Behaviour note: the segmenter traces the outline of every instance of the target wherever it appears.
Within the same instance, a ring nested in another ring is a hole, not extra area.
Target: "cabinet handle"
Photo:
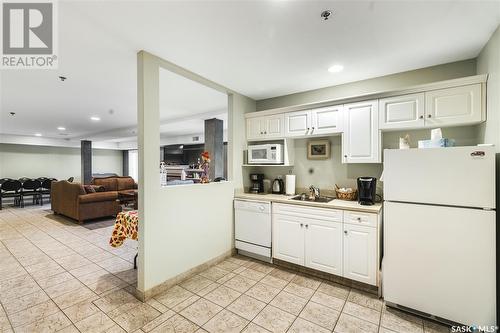
[[[346,230],[344,230],[344,234],[347,235],[348,235],[348,231]]]
[[[303,223],[300,223],[300,227],[303,227]]]
[[[305,228],[308,228],[308,224],[304,225],[307,227]]]
[[[263,133],[261,130],[260,134],[262,135]]]
[[[361,221],[361,217],[357,217],[357,220],[360,221]]]
[[[420,114],[419,119],[423,119],[424,117],[425,116],[421,115]]]
[[[431,118],[433,116],[430,114],[429,113],[428,118]]]
[[[347,158],[347,155],[344,155],[344,158]]]
[[[264,131],[264,134],[267,134],[267,131]]]

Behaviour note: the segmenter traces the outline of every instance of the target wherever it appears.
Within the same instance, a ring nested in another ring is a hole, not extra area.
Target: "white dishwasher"
[[[242,255],[257,256],[256,258],[271,261],[271,242],[272,238],[271,211],[271,203],[258,201],[246,200],[234,200],[235,218],[235,246]]]

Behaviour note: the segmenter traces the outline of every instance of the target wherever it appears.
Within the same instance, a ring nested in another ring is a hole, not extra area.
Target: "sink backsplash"
[[[293,167],[280,167],[276,166],[268,167],[250,167],[247,173],[263,173],[266,179],[273,180],[280,175],[285,181],[285,174],[296,174],[296,193],[303,193],[311,185],[318,187],[325,196],[328,190],[334,192],[334,187],[336,183],[341,187],[357,187],[356,181],[359,176],[367,176],[380,178],[382,171],[382,164],[341,164],[341,143],[340,136],[324,138],[330,140],[331,144],[331,155],[329,159],[323,160],[307,160],[307,145],[308,139],[295,139],[295,159]],[[378,181],[378,192],[382,191],[381,185]],[[248,178],[246,185],[248,187],[250,182]]]

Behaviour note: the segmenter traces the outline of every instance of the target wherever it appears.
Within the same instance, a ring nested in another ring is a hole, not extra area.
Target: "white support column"
[[[156,206],[154,200],[159,189],[159,178],[158,173],[160,161],[158,151],[160,144],[159,121],[159,67],[155,57],[141,50],[138,54],[138,141],[139,163],[139,220],[144,221],[150,220],[152,224],[154,219],[148,219],[148,213],[152,213]],[[146,288],[144,279],[145,273],[148,268],[148,255],[145,245],[148,232],[148,223],[139,223],[139,230],[138,282],[138,291],[144,292]]]

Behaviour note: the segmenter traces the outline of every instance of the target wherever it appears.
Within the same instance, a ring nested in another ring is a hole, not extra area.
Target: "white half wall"
[[[145,225],[146,229],[144,265],[145,269],[144,284],[146,290],[223,254],[231,250],[232,246],[232,226],[233,214],[232,210],[233,184],[229,182],[199,184],[159,188],[154,199],[148,195],[148,207],[155,205],[156,209],[153,213],[149,212]]]
[[[32,178],[43,177],[51,177],[59,179],[66,179],[70,177],[74,177],[76,182],[80,180],[81,170],[81,157],[79,148],[25,145],[13,144],[0,144],[0,178],[13,178],[28,177]],[[93,173],[111,173],[122,174],[122,152],[118,150],[100,149],[93,149],[93,159],[92,161]]]

